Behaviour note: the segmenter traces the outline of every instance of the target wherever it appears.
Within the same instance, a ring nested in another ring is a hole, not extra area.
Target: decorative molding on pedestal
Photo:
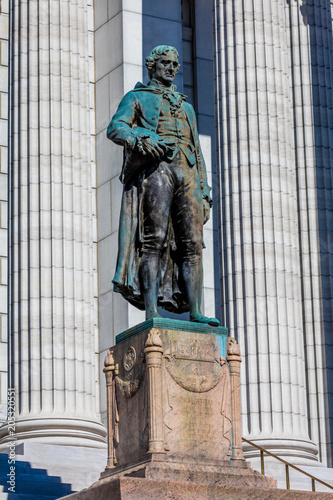
[[[142,332],[147,331],[152,328],[159,328],[171,330],[176,330],[185,332],[204,333],[219,333],[221,337],[221,341],[225,342],[228,334],[228,329],[222,326],[218,327],[192,322],[180,320],[176,320],[167,318],[160,318],[152,318],[122,332],[116,336],[116,345],[124,340],[125,340]]]
[[[240,364],[242,360],[239,347],[236,340],[230,337],[229,336],[227,346],[227,359],[230,368],[231,386],[232,415],[233,429],[233,449],[232,460],[244,460],[242,443],[241,420],[240,382]]]
[[[162,360],[163,350],[160,335],[157,329],[151,329],[146,340],[144,352],[146,361],[148,400],[148,422],[149,432],[148,451],[146,452],[153,455],[158,454],[165,454],[164,444],[162,398],[162,393],[163,389],[162,384]]]
[[[111,469],[115,467],[117,463],[115,449],[118,442],[117,428],[118,418],[115,395],[115,366],[113,352],[110,348],[104,362],[105,367],[103,371],[105,373],[107,394],[107,432],[108,454],[107,466],[106,469]]]

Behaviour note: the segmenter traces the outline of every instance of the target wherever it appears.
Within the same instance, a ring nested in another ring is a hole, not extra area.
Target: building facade
[[[6,392],[6,320],[8,315],[8,385],[16,389],[17,441],[98,449],[104,446],[106,409],[103,361],[117,334],[143,320],[145,316],[112,291],[111,281],[117,253],[118,223],[122,187],[119,181],[123,150],[106,139],[106,128],[124,93],[148,78],[143,60],[153,47],[162,43],[178,47],[181,67],[175,82],[194,105],[214,203],[211,219],[205,228],[203,307],[206,315],[216,315],[240,344],[242,355],[242,407],[244,436],[295,463],[332,465],[333,401],[333,257],[332,226],[333,135],[332,92],[333,70],[332,9],[331,0],[253,0],[172,0],[166,2],[145,0],[11,0],[8,5],[2,0],[0,20],[1,56],[0,77],[1,216],[0,239],[1,276],[0,295],[1,335],[0,352],[1,408],[0,446],[4,449],[10,439],[5,418]],[[6,295],[7,277],[6,218],[8,145],[8,305]],[[9,80],[7,76],[7,37],[9,41]]]

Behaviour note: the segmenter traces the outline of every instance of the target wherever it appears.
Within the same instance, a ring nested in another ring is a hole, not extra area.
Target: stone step
[[[45,496],[50,496],[54,497],[67,495],[73,492],[71,485],[67,485],[59,483],[54,483],[40,482],[36,480],[32,480],[17,478],[15,486],[15,493],[24,494],[28,494],[38,496],[38,500],[40,495]],[[8,485],[0,485],[0,493],[10,493],[8,490]]]
[[[94,481],[98,479],[101,471],[93,469],[89,472],[83,467],[71,467],[66,471],[59,466],[46,469],[42,469],[41,467],[30,467],[29,463],[15,461],[15,473],[21,477],[34,477],[40,481],[59,481],[60,476],[62,481],[63,482],[68,483],[68,482],[72,483],[75,476],[75,481],[81,481],[88,477],[90,480]],[[0,485],[4,479],[8,479],[8,475],[9,469],[0,462]]]
[[[68,489],[70,486],[70,491],[78,491],[85,487],[88,487],[99,479],[100,473],[90,473],[90,474],[82,472],[78,475],[76,471],[69,471],[60,475],[61,471],[60,469],[59,474],[50,475],[43,473],[43,475],[38,474],[38,468],[37,471],[33,470],[30,474],[26,473],[16,472],[16,483],[24,484],[27,489],[31,485],[38,484],[41,486],[50,488],[56,491],[66,489],[65,493],[68,494]],[[3,485],[6,485],[8,477],[4,477],[1,473],[0,480],[0,491],[3,491]]]
[[[37,475],[29,477],[23,477],[18,475],[16,478],[16,493],[28,493],[32,495],[37,499],[37,494],[39,499],[39,495],[51,495],[56,498],[67,495],[73,492],[79,491],[85,487],[88,487],[96,481],[99,477],[86,478],[82,477],[81,480],[76,478],[76,482],[70,483],[64,483],[56,481],[52,478],[41,481]],[[0,493],[7,493],[9,485],[4,481],[0,486]]]
[[[301,468],[305,471],[326,482],[332,486],[333,486],[333,468],[319,467],[302,466]]]
[[[9,491],[10,484],[8,484],[10,466],[7,455],[0,455],[0,499],[5,498],[16,499],[16,495],[25,495],[21,498],[32,498],[35,500],[40,500],[45,497],[55,499],[61,496],[67,495],[74,491],[80,490],[80,482],[77,489],[73,489],[70,479],[70,474],[66,483],[59,475],[50,475],[45,468],[33,468],[29,462],[19,461],[15,461],[15,494]]]
[[[51,495],[55,498],[86,488],[98,480],[101,472],[105,468],[106,460],[105,449],[81,448],[70,446],[68,447],[35,443],[24,443],[16,447],[16,456],[15,469],[17,492],[32,495],[34,499],[39,500],[38,494],[45,496]],[[9,466],[7,453],[1,452],[0,458],[0,491],[6,494]],[[40,485],[36,491],[36,484]]]
[[[190,482],[177,481],[155,480],[143,478],[131,478],[127,477],[113,480],[106,480],[100,481],[98,485],[63,498],[61,500],[93,500],[103,498],[116,498],[120,500],[146,500],[149,498],[156,500],[195,498],[197,500],[248,500],[252,499],[259,500],[333,500],[333,494],[321,492],[310,492],[291,490],[284,490],[273,488],[268,489],[248,487],[238,488]]]
[[[277,460],[265,458],[265,475],[272,477],[277,480],[277,487],[281,489],[286,489],[286,482],[285,465],[278,461]],[[333,486],[333,469],[322,466],[319,462],[317,466],[307,466],[299,464],[295,465],[317,478]],[[312,483],[310,478],[290,467],[289,469],[290,485],[291,488],[297,490],[311,491],[312,487]],[[249,462],[255,470],[261,472],[261,467],[260,460],[251,458]],[[317,482],[315,484],[316,491],[329,492],[333,493],[333,490]]]

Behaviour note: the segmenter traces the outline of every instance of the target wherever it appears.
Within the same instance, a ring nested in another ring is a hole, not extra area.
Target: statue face
[[[152,77],[159,81],[163,84],[167,86],[171,85],[172,81],[173,81],[178,70],[179,64],[178,59],[176,55],[172,53],[168,53],[167,55],[163,55],[156,61],[155,65],[155,69]]]

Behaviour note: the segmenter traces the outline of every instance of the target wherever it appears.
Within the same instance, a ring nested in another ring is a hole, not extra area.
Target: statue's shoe
[[[219,320],[215,318],[209,318],[203,315],[199,315],[201,316],[194,317],[190,319],[190,321],[204,324],[208,324],[211,326],[219,326],[220,324]]]
[[[162,318],[162,316],[158,313],[154,313],[150,314],[146,314],[146,320],[152,319],[155,318]]]

